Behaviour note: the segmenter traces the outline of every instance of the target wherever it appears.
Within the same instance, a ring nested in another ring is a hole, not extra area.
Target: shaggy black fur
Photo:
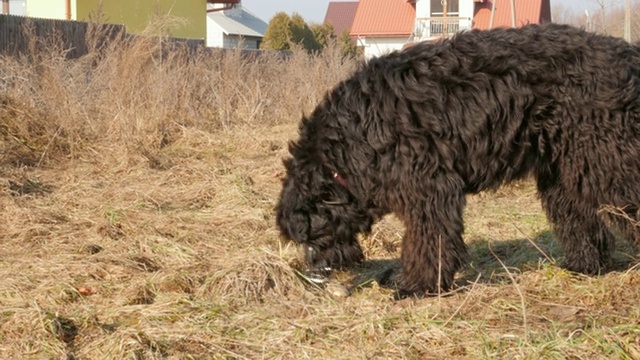
[[[370,60],[345,81],[335,87],[300,126],[300,138],[289,146],[292,158],[285,160],[287,173],[277,210],[277,224],[285,236],[305,246],[308,265],[313,269],[348,265],[364,259],[356,234],[370,231],[372,224],[386,213],[395,213],[407,227],[402,246],[400,288],[404,294],[424,294],[452,288],[455,273],[466,264],[467,250],[462,238],[465,195],[496,187],[531,174],[535,177],[541,201],[564,249],[567,269],[590,274],[599,273],[609,260],[615,240],[597,210],[605,204],[621,207],[635,219],[640,203],[640,49],[620,39],[586,32],[569,26],[552,24],[543,26],[463,32],[449,40],[418,44],[408,49]]]

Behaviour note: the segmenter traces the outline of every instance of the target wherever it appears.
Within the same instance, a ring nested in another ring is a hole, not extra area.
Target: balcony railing
[[[415,26],[414,35],[416,41],[420,41],[440,37],[448,37],[462,30],[466,30],[471,28],[471,19],[466,17],[431,17],[429,18],[417,18]]]

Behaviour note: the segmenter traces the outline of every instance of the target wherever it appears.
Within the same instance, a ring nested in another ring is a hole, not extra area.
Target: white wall
[[[408,43],[408,37],[400,37],[402,38],[394,37],[385,38],[367,37],[362,37],[357,40],[358,46],[364,46],[364,54],[365,58],[369,58],[386,54],[392,52],[396,50],[401,50],[404,45]]]
[[[64,19],[66,18],[64,2],[63,0],[29,0],[26,4],[26,8],[25,15],[31,17],[53,19]]]
[[[224,43],[224,33],[222,28],[215,22],[211,18],[207,16],[206,23],[206,27],[207,31],[206,36],[206,47],[223,47]]]
[[[207,47],[230,48],[237,48],[240,43],[240,37],[236,35],[226,35],[221,27],[207,16],[207,24],[206,45]],[[255,37],[244,37],[242,43],[244,49],[258,49],[258,42],[262,39]]]
[[[416,17],[418,18],[422,18],[429,17],[430,15],[430,0],[417,0],[416,3]],[[469,0],[472,1],[474,0]]]
[[[459,7],[459,11],[460,15],[459,16],[463,18],[468,18],[473,19],[474,11],[474,1],[472,0],[460,0]]]

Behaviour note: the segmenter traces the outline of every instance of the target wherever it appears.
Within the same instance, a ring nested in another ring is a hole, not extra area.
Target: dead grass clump
[[[32,195],[34,196],[50,194],[52,190],[50,186],[42,183],[34,179],[24,178],[17,181],[8,180],[8,189],[11,195],[16,196],[21,196]]]
[[[141,271],[150,272],[155,272],[161,269],[161,266],[152,258],[148,256],[142,255],[134,255],[129,259],[131,266]]]
[[[231,304],[239,303],[244,304],[257,301],[262,303],[266,298],[275,299],[283,299],[302,298],[307,290],[290,265],[279,256],[264,248],[246,249],[247,253],[242,252],[229,256],[222,257],[212,263],[210,272],[206,276],[203,284],[196,294],[197,297],[218,299]]]
[[[142,284],[136,289],[133,297],[128,301],[127,305],[148,305],[153,304],[156,298],[156,292],[153,286],[149,284]]]

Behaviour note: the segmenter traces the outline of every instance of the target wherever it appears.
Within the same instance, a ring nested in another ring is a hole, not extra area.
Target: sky
[[[276,12],[284,11],[290,15],[295,12],[299,13],[303,17],[307,23],[323,23],[328,6],[329,0],[242,0],[243,7],[247,9],[266,22],[268,22]]]
[[[243,7],[247,9],[266,22],[268,22],[276,12],[284,11],[290,15],[295,12],[299,13],[303,17],[307,23],[323,23],[327,8],[330,0],[242,0]],[[552,8],[557,4],[561,4],[572,10],[582,12],[586,9],[590,10],[597,7],[597,0],[550,0]],[[599,0],[616,5],[624,5],[624,0]],[[509,1],[507,0],[496,0],[499,1]],[[638,0],[633,0],[634,3]]]

